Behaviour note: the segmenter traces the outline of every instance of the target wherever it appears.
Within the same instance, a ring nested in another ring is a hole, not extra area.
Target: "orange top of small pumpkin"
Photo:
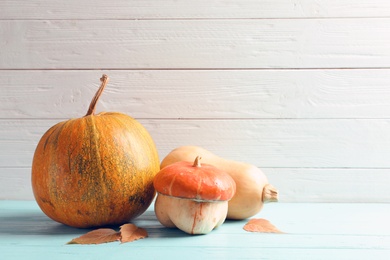
[[[197,157],[193,163],[183,161],[175,163],[165,167],[158,172],[154,179],[154,186],[157,192],[165,195],[182,198],[204,201],[226,201],[231,199],[234,195],[236,191],[236,186],[235,182],[229,174],[209,164],[204,164],[200,165],[200,157]]]

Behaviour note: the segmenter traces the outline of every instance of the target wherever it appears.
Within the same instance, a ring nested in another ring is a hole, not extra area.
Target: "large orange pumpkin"
[[[150,205],[155,195],[153,184],[154,175],[159,171],[159,160],[157,150],[151,137],[147,131],[139,122],[125,114],[114,112],[105,112],[94,115],[96,104],[108,80],[107,76],[103,74],[101,86],[92,101],[86,116],[61,122],[51,127],[40,140],[35,151],[32,166],[32,186],[35,199],[44,213],[55,221],[74,227],[94,227],[108,225],[120,225],[142,214]]]

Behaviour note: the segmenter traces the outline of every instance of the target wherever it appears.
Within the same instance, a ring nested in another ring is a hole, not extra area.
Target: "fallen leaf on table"
[[[95,230],[94,230],[87,233],[79,237],[74,239],[67,243],[68,244],[99,244],[117,241],[120,239],[120,233],[115,231],[115,230],[107,228],[103,228]]]
[[[251,219],[247,222],[243,228],[247,231],[252,232],[271,233],[283,233],[283,232],[279,230],[272,224],[268,221],[269,220],[258,218],[260,219]]]
[[[120,240],[122,243],[131,242],[136,241],[134,240],[142,239],[149,236],[146,230],[137,226],[133,224],[125,224],[120,227],[120,232],[121,236]]]

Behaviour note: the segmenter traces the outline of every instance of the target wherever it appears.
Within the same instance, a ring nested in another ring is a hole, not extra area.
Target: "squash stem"
[[[104,73],[100,79],[101,83],[101,84],[98,90],[93,98],[91,102],[88,110],[86,115],[84,116],[94,115],[95,111],[96,105],[103,91],[107,84],[109,79],[107,75],[105,74]]]
[[[278,190],[276,188],[269,184],[268,184],[264,186],[263,190],[262,199],[264,203],[273,202],[277,202],[278,200]]]
[[[201,167],[200,161],[201,157],[199,156],[198,155],[195,159],[194,164],[193,162],[193,167]]]

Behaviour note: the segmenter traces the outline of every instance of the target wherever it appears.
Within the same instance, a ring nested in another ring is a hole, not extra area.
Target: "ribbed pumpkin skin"
[[[134,119],[124,114],[118,113],[101,113],[58,123],[49,129],[40,140],[35,151],[32,166],[32,187],[36,201],[44,213],[54,220],[67,225],[81,228],[123,224],[140,215],[149,207],[155,195],[153,184],[153,178],[159,170],[159,160],[157,150],[151,137],[144,127]]]

